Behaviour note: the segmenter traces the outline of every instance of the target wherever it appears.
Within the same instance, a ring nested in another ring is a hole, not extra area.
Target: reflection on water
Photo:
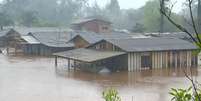
[[[64,68],[58,68],[55,70],[53,58],[31,57],[9,57],[0,55],[0,101],[104,101],[101,97],[101,92],[105,89],[109,87],[114,87],[119,91],[123,101],[170,101],[170,97],[168,94],[169,89],[172,87],[185,87],[189,86],[189,83],[185,77],[183,69],[179,68],[171,69],[151,70],[131,72],[121,72],[109,74],[97,74],[71,70],[69,71],[63,67]],[[197,80],[201,80],[200,75],[200,69],[193,68],[192,70],[195,77],[197,77]]]

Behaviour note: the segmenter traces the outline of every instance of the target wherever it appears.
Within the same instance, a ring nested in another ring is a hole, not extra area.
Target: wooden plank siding
[[[75,48],[84,48],[90,45],[90,43],[89,43],[85,40],[79,36],[77,36],[73,41],[75,45]]]
[[[170,68],[183,68],[188,67],[197,66],[197,61],[196,57],[198,56],[194,56],[192,53],[192,51],[163,51],[161,52],[149,52],[151,57],[150,61],[152,62],[151,67],[149,67],[149,69],[153,69]],[[134,53],[128,53],[128,71],[130,71],[141,70],[145,68],[143,68],[141,62],[142,64],[141,58],[145,52],[136,53],[132,52]]]
[[[128,53],[128,71],[133,71],[142,69],[140,68],[141,66],[141,57],[140,53]]]

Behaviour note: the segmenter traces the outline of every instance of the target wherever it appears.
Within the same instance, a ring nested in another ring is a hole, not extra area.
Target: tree
[[[200,33],[201,35],[201,0],[198,0],[198,8],[197,13],[198,25],[198,33]]]
[[[166,20],[168,19],[162,19],[162,22],[161,19],[161,14],[159,10],[158,10],[160,7],[160,1],[156,0],[152,0],[154,1],[149,1],[145,4],[144,9],[144,18],[143,23],[146,30],[146,32],[161,32],[160,29],[161,31],[161,21],[162,23],[162,32],[172,32],[178,31],[176,27],[171,24],[171,23]],[[176,20],[180,21],[180,16],[175,13],[172,13],[173,19],[178,19]]]
[[[115,15],[119,15],[121,11],[120,12],[120,8],[118,0],[110,0],[110,3],[106,5],[106,8],[109,12],[111,14],[114,16]]]
[[[21,21],[22,25],[29,27],[33,26],[34,24],[38,22],[38,18],[37,17],[36,12],[30,11],[26,11],[22,13],[21,17]]]
[[[98,4],[96,0],[93,5],[91,6],[93,7],[88,7],[87,10],[87,14],[88,12],[87,16],[90,17],[88,16],[93,17],[104,16],[103,12],[102,14],[103,11]]]
[[[142,24],[138,23],[136,23],[136,24],[133,28],[132,32],[135,32],[140,33],[144,32],[144,26]]]
[[[13,22],[11,18],[5,13],[1,12],[0,15],[0,26],[2,30],[4,25],[5,26],[13,25]]]
[[[160,21],[160,31],[158,32],[163,33],[164,31],[164,22],[165,24],[164,16],[165,15],[161,14]],[[170,0],[161,0],[161,6],[160,4],[161,8],[161,9],[165,9],[166,3],[167,2]]]
[[[109,20],[110,18],[111,23],[112,21],[114,25],[114,27],[119,28],[121,28],[121,24],[122,18],[121,11],[118,0],[109,0],[111,1],[107,4],[106,5],[105,9],[105,13],[104,13]]]
[[[73,19],[74,18],[81,15],[80,13],[87,0],[4,0],[2,10],[11,16],[14,21],[18,24],[19,23],[21,24],[22,22],[18,22],[21,21],[22,21],[22,16],[32,16],[30,17],[36,16],[39,20],[51,23],[62,25],[69,25]],[[33,12],[37,12],[37,14],[32,14]],[[23,23],[24,24],[24,20]],[[27,22],[26,20],[25,22]],[[27,14],[28,13],[30,14]]]
[[[163,33],[164,23],[164,17],[161,13],[160,24],[160,33]],[[165,9],[165,0],[161,0],[161,9]]]
[[[196,25],[196,24],[193,14],[192,4],[194,0],[189,0],[185,1],[187,2],[189,14],[190,14],[189,17],[190,15],[191,23],[190,21],[191,27],[192,27],[194,32],[190,32],[186,27],[180,24],[180,23],[173,19],[171,15],[172,15],[172,7],[175,5],[171,5],[171,7],[166,7],[166,9],[163,9],[161,6],[160,10],[161,14],[163,14],[168,20],[170,22],[175,26],[181,31],[186,33],[193,41],[199,48],[200,50],[201,48],[201,38],[199,34],[198,29]],[[197,82],[192,75],[188,75],[185,69],[183,70],[186,77],[190,82],[192,86],[194,92],[193,95],[194,96],[196,97],[192,100],[197,101],[201,101],[201,97],[199,91],[199,90],[196,83]],[[192,70],[191,71],[192,73]]]

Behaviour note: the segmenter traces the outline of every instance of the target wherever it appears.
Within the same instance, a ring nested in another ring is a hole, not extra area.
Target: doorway
[[[145,54],[141,55],[141,69],[152,69],[152,59],[150,54]]]

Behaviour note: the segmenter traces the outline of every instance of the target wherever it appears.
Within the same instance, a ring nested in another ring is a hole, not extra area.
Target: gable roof
[[[88,62],[92,62],[105,59],[110,58],[116,56],[122,55],[126,53],[125,52],[121,52],[109,51],[101,51],[88,49],[82,48],[78,48],[80,49],[76,49],[63,52],[56,53],[53,55],[59,56],[64,58],[68,58],[80,61]]]
[[[72,24],[77,25],[83,24],[91,21],[99,21],[109,24],[111,24],[111,22],[101,19],[95,18],[86,18],[84,19],[79,19],[73,22]]]
[[[186,33],[182,32],[173,32],[169,33],[157,33],[159,34],[155,33],[157,34],[151,34],[159,37],[170,37],[181,38],[188,37],[188,35]]]
[[[8,29],[11,31],[14,31],[21,35],[26,35],[30,33],[41,32],[45,32],[60,31],[69,31],[69,29],[65,28],[50,27],[16,27]]]
[[[99,41],[103,39],[101,36],[94,32],[87,32],[81,31],[83,32],[79,31],[80,32],[76,31],[75,34],[77,35],[73,38],[72,39],[72,40],[77,37],[81,37],[82,38],[90,44],[92,44]]]
[[[7,28],[6,30],[4,30],[0,31],[0,37],[2,37],[6,35],[9,31]]]
[[[28,43],[31,44],[39,44],[41,43],[32,36],[28,35],[25,36],[22,36],[20,37]]]
[[[179,39],[173,38],[138,38],[134,39],[109,39],[103,40],[109,42],[125,51],[130,52],[134,52],[151,51],[157,51],[174,50],[194,50],[198,48],[193,44],[187,41]]]
[[[72,40],[75,38],[76,37],[79,36],[89,43],[92,44],[93,44],[101,40],[106,39],[128,39],[135,38],[139,38],[139,36],[142,37],[142,35],[134,35],[126,33],[117,32],[103,33],[88,32],[82,31],[76,31],[72,33],[76,33],[75,37],[74,36]],[[143,38],[145,38],[144,36]]]
[[[191,40],[190,36],[187,34],[183,32],[168,32],[170,33],[167,32],[165,33],[146,33],[144,34],[149,35],[155,37],[163,37],[176,38],[188,40]],[[190,35],[194,36],[196,35],[192,34]]]
[[[75,45],[72,43],[67,43],[73,36],[73,34],[69,32],[62,32],[52,31],[50,32],[42,32],[30,33],[29,35],[33,36],[33,37],[39,41],[40,43],[50,47],[72,47]]]

